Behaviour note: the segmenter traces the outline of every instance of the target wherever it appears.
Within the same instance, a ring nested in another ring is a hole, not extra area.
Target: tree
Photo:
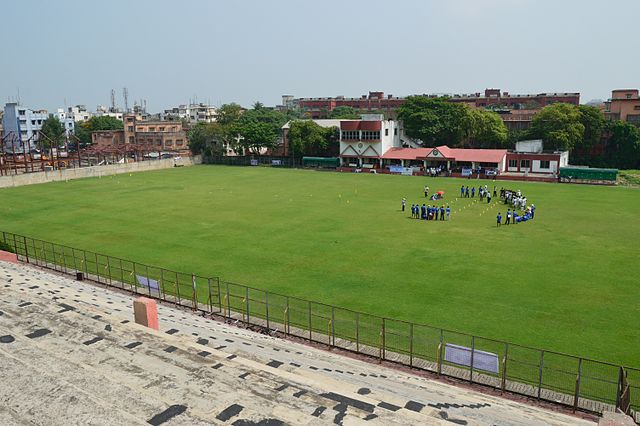
[[[605,153],[609,160],[611,165],[622,169],[630,169],[640,167],[640,130],[633,125],[622,121],[616,121],[607,125],[607,130],[609,137]]]
[[[114,117],[106,116],[94,116],[87,120],[79,122],[76,124],[74,133],[76,138],[80,141],[81,147],[86,147],[92,143],[91,132],[95,131],[116,130],[123,129],[123,122]]]
[[[193,127],[188,133],[189,147],[191,151],[194,155],[202,154],[206,156],[218,156],[223,155],[225,151],[224,142],[224,131],[222,126],[218,123],[206,123],[200,122]]]
[[[449,102],[447,98],[431,98],[424,96],[409,96],[398,111],[398,118],[403,121],[405,132],[409,137],[420,140],[425,144],[429,146],[447,145],[452,146],[458,145],[468,133],[469,119],[469,108],[463,104]]]
[[[297,156],[333,156],[337,154],[339,150],[339,131],[337,127],[324,128],[311,120],[299,120],[291,122],[288,134],[288,138],[291,149]]]
[[[508,135],[508,131],[501,117],[497,113],[483,109],[469,109],[469,125],[468,127],[470,135],[471,145],[476,148],[502,148],[507,145]]]
[[[258,108],[245,111],[235,123],[228,128],[236,135],[240,136],[237,146],[248,150],[254,154],[259,154],[262,148],[272,149],[275,148],[278,138],[281,132],[281,128],[287,120],[286,115],[280,111],[269,109],[256,105]]]
[[[235,103],[228,104],[224,104],[217,110],[216,117],[216,122],[224,126],[235,124],[239,120],[243,113],[243,108],[239,105]]]
[[[47,150],[53,148],[57,148],[64,144],[65,140],[65,130],[63,126],[57,117],[50,115],[43,123],[40,133],[41,133],[40,139],[43,145]]]
[[[534,137],[541,138],[544,142],[546,149],[563,150],[572,150],[575,146],[580,144],[584,136],[585,128],[581,121],[582,115],[579,108],[575,105],[564,103],[558,103],[544,107],[539,113],[534,116],[530,129],[530,134]]]
[[[333,119],[359,119],[360,115],[353,107],[347,106],[338,106],[329,112],[328,118]]]
[[[605,120],[603,114],[598,107],[587,105],[580,105],[578,107],[580,114],[580,121],[584,127],[584,135],[581,146],[586,149],[598,145],[601,141],[604,129],[605,129]]]

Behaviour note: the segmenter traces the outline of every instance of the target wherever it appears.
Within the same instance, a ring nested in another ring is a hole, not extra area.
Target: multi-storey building
[[[15,148],[15,152],[31,151],[35,149],[39,136],[39,132],[42,128],[43,123],[50,116],[46,110],[32,110],[13,102],[5,104],[3,118],[3,132],[4,148],[5,152],[12,152]]]
[[[421,96],[434,97],[447,96],[451,102],[463,103],[471,107],[480,108],[491,108],[500,114],[509,130],[519,130],[529,127],[533,116],[543,107],[555,103],[561,102],[579,105],[580,99],[579,93],[510,94],[499,89],[486,89],[483,95],[479,92],[472,94],[425,94]],[[385,96],[384,92],[369,92],[368,96],[363,94],[360,98],[347,98],[343,96],[324,98],[302,98],[294,99],[289,95],[283,95],[282,108],[299,108],[311,118],[315,119],[328,117],[331,111],[338,107],[350,107],[361,113],[382,113],[387,118],[395,118],[397,110],[407,98],[390,95]]]
[[[124,127],[122,130],[100,131],[92,132],[92,140],[93,144],[99,147],[117,146],[123,144],[133,144],[155,149],[159,151],[165,150],[178,151],[188,150],[187,137],[186,133],[179,121],[142,121],[139,116],[132,114],[124,114]]]
[[[639,89],[619,89],[617,90],[613,90],[611,99],[605,102],[605,109],[604,113],[606,118],[610,120],[619,120],[631,123],[637,126],[640,126],[640,104]]]
[[[216,121],[217,111],[215,107],[202,103],[182,105],[166,110],[161,115],[164,120],[185,120],[191,123],[205,122],[210,123]]]

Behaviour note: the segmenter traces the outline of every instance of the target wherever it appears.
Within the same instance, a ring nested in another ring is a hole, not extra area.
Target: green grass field
[[[226,280],[384,316],[453,329],[492,338],[640,367],[640,278],[640,223],[640,188],[503,182],[496,184],[522,190],[537,207],[536,220],[497,229],[494,216],[506,207],[498,202],[489,206],[458,198],[460,184],[494,184],[489,181],[354,174],[259,168],[201,166],[110,177],[80,180],[0,190],[0,229],[181,271],[220,276]],[[400,200],[423,203],[422,188],[426,183],[432,191],[445,190],[453,212],[451,222],[425,222],[411,219],[409,210],[400,213]]]

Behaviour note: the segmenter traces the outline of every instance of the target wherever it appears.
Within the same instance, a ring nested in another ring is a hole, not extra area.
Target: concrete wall
[[[127,173],[131,173],[170,168],[174,167],[174,159],[164,159],[160,160],[156,160],[99,166],[69,169],[46,172],[27,173],[18,175],[6,176],[0,177],[0,188],[13,187],[57,181],[62,181],[92,177],[99,177]],[[202,161],[200,156],[184,157],[177,161],[177,165],[190,166],[196,164],[200,164]]]

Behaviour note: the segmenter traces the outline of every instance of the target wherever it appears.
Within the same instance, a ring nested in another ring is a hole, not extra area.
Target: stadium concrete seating
[[[189,424],[275,425],[284,424],[463,424],[519,424],[548,425],[593,424],[593,417],[579,417],[449,384],[294,342],[280,339],[196,315],[189,311],[162,304],[158,305],[159,331],[133,323],[133,296],[24,265],[0,262],[0,425],[43,424],[139,424],[166,425]]]

